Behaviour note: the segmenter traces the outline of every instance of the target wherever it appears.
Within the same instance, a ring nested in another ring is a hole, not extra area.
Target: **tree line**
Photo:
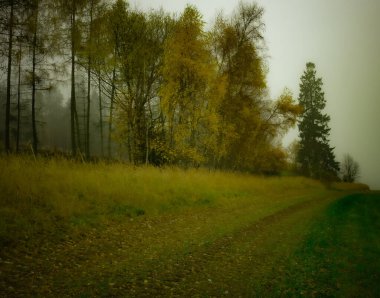
[[[325,106],[320,79],[315,78],[315,65],[309,62],[302,78],[299,103],[295,102],[288,88],[276,99],[270,99],[266,80],[265,41],[263,37],[263,9],[255,3],[240,3],[231,16],[220,13],[207,31],[200,11],[189,4],[179,16],[171,15],[162,10],[146,12],[131,8],[127,1],[83,0],[2,0],[0,4],[1,24],[1,64],[4,108],[3,131],[5,152],[19,152],[28,142],[35,155],[48,145],[40,141],[49,104],[66,115],[69,139],[69,154],[89,159],[95,156],[112,158],[117,156],[134,164],[174,165],[248,171],[266,173],[277,173],[285,167],[287,155],[281,145],[281,137],[299,121],[300,144],[297,156],[300,171],[309,176],[319,177],[337,173],[339,166],[328,143],[328,117],[320,112]],[[69,101],[63,101],[55,98],[58,89],[69,90]]]
[[[21,130],[29,130],[33,153],[38,154],[42,145],[39,139],[39,117],[44,118],[36,107],[43,92],[50,92],[65,80],[69,82],[70,98],[67,106],[70,117],[70,152],[74,155],[81,154],[87,158],[93,156],[91,145],[94,139],[100,140],[102,156],[113,156],[113,150],[135,164],[176,164],[186,166],[206,166],[217,168],[252,170],[266,172],[277,171],[285,161],[285,154],[279,144],[279,137],[295,124],[300,109],[287,89],[277,100],[269,100],[266,82],[266,69],[263,47],[263,9],[256,4],[240,3],[234,14],[228,17],[220,14],[209,31],[205,30],[202,16],[196,7],[188,5],[178,17],[160,10],[148,12],[133,9],[123,0],[113,2],[98,0],[63,1],[43,0],[10,0],[1,2],[2,63],[6,84],[4,131],[4,151],[19,151]],[[30,113],[30,124],[23,128],[21,114]],[[92,122],[97,122],[97,132],[90,128]],[[28,105],[24,112],[21,97]]]

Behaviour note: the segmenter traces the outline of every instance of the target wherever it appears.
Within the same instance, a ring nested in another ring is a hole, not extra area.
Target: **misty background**
[[[300,78],[308,61],[316,63],[317,76],[323,79],[326,103],[325,112],[331,116],[330,127],[330,144],[334,147],[337,160],[341,161],[345,153],[349,153],[359,163],[361,171],[359,181],[369,184],[372,189],[380,189],[380,112],[380,95],[378,88],[380,77],[380,19],[378,15],[380,8],[380,1],[376,0],[306,0],[256,0],[258,4],[264,8],[264,18],[265,28],[264,37],[267,48],[268,75],[267,80],[271,98],[277,98],[285,87],[289,88],[298,99]],[[195,5],[203,15],[208,27],[220,11],[229,16],[238,4],[239,0],[189,0],[185,1],[171,0],[136,0],[131,2],[132,6],[145,10],[160,8],[178,14],[189,4]],[[283,140],[284,147],[288,145],[299,135],[295,128]]]

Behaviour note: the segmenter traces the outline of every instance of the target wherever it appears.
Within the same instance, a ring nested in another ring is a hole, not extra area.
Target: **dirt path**
[[[302,239],[314,216],[316,216],[331,202],[331,198],[326,198],[322,200],[315,200],[298,204],[266,217],[228,236],[223,237],[201,249],[192,252],[168,268],[166,275],[152,270],[148,279],[155,282],[154,287],[139,287],[136,296],[159,296],[166,297],[170,296],[189,297],[216,297],[225,296],[236,297],[259,296],[263,293],[272,293],[271,289],[279,274],[285,271],[285,261]]]
[[[9,297],[48,296],[71,297],[91,297],[95,296],[114,297],[222,296],[243,297],[270,293],[276,279],[284,269],[286,259],[303,238],[311,221],[332,201],[336,198],[338,194],[331,194],[327,197],[318,198],[297,204],[269,215],[256,214],[242,226],[230,229],[229,222],[233,226],[234,218],[247,214],[249,208],[245,206],[236,210],[220,210],[216,208],[202,209],[199,213],[185,212],[178,214],[169,214],[152,218],[144,218],[111,225],[101,230],[94,229],[85,235],[72,239],[68,238],[57,244],[43,243],[33,248],[21,243],[15,248],[2,251],[0,262],[0,296]]]

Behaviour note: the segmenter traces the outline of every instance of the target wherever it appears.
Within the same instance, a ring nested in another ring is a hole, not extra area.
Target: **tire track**
[[[191,241],[191,232],[208,222],[220,222],[220,216],[227,221],[246,212],[244,208],[238,211],[207,209],[198,214],[188,213],[161,216],[118,225],[114,224],[102,231],[94,230],[79,239],[66,241],[57,245],[46,244],[33,251],[28,251],[19,246],[18,251],[9,251],[5,254],[6,260],[10,260],[9,264],[2,263],[0,269],[3,282],[0,286],[5,297],[18,297],[35,296],[52,297],[59,293],[59,297],[88,296],[127,297],[167,297],[200,296],[204,294],[208,296],[244,296],[252,288],[247,281],[258,275],[251,268],[261,268],[256,272],[262,272],[266,274],[272,270],[271,264],[288,253],[281,250],[275,254],[264,250],[271,245],[277,245],[284,241],[293,224],[288,223],[297,219],[302,213],[304,223],[311,219],[311,215],[337,197],[336,193],[323,198],[319,196],[283,209],[207,243]],[[189,239],[190,243],[187,249],[174,249],[182,245],[179,239]],[[288,232],[282,225],[290,227]]]

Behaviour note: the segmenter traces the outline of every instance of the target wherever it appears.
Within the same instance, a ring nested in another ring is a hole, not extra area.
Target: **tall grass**
[[[200,169],[183,170],[174,168],[133,167],[122,164],[83,164],[67,160],[49,159],[32,159],[28,157],[12,156],[0,158],[0,241],[4,244],[41,234],[46,236],[53,235],[57,236],[60,232],[69,229],[83,229],[115,221],[128,219],[140,216],[154,216],[169,212],[194,211],[204,208],[241,208],[248,205],[260,208],[272,208],[307,199],[312,193],[325,191],[323,185],[316,181],[298,177],[260,177],[242,174],[217,172]]]

